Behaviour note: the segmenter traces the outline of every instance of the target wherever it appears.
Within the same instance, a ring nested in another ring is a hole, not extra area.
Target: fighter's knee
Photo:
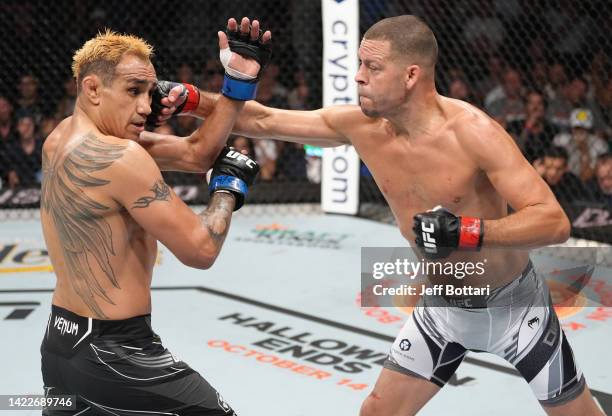
[[[395,416],[400,414],[397,414],[398,409],[394,409],[391,407],[393,403],[385,402],[380,395],[375,392],[371,392],[366,398],[363,402],[360,411],[359,416]],[[404,412],[400,415],[405,416],[410,416],[415,413],[409,412]]]
[[[379,409],[379,404],[376,402],[380,400],[380,398],[376,396],[374,392],[371,392],[366,398],[363,402],[360,411],[359,416],[372,416],[380,414]]]

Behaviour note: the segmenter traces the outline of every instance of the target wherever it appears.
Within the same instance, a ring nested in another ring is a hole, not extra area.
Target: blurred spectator
[[[205,64],[204,71],[206,73],[219,72],[224,73],[224,69],[223,66],[220,61],[216,58],[212,58],[207,60]]]
[[[275,88],[274,87],[275,80],[274,82],[260,83],[257,90],[257,95],[256,100],[262,104],[270,107],[286,109],[289,107],[288,102],[286,96],[278,95],[274,93]]]
[[[593,100],[591,104],[595,118],[595,131],[603,138],[612,139],[612,63],[609,58],[603,50],[599,50],[595,55],[591,64],[591,78],[593,90]]]
[[[470,87],[465,80],[458,78],[453,80],[450,84],[448,93],[449,97],[465,101],[475,105],[479,106],[475,97]]]
[[[559,62],[551,64],[548,70],[548,81],[544,88],[545,94],[546,92],[546,97],[549,101],[564,95],[564,90],[568,83],[568,78],[566,73],[565,66]]]
[[[548,101],[548,119],[560,130],[568,130],[569,115],[573,107],[567,97],[567,93],[569,86],[568,79],[565,68],[562,63],[556,63],[550,66],[549,75],[549,84],[546,85],[545,90]]]
[[[532,91],[527,94],[525,107],[526,113],[525,119],[521,120],[516,120],[508,123],[507,130],[514,138],[526,159],[531,163],[536,159],[542,157],[547,148],[551,146],[554,137],[557,132],[556,128],[546,119],[546,102],[543,95],[536,91]]]
[[[541,91],[545,88],[548,83],[548,68],[547,64],[543,61],[536,61],[531,67],[529,72],[528,87],[531,90]]]
[[[228,146],[233,147],[238,151],[249,156],[254,156],[255,153],[254,148],[252,141],[243,136],[231,136],[228,142]]]
[[[564,94],[558,96],[553,100],[554,110],[554,114],[552,120],[561,130],[566,130],[571,129],[570,116],[573,109],[580,108],[589,109],[592,118],[594,118],[593,112],[589,101],[587,97],[588,88],[588,84],[585,79],[578,77],[574,77],[564,89]]]
[[[447,86],[450,86],[450,84],[453,80],[457,79],[461,79],[463,80],[467,79],[467,77],[465,71],[459,67],[455,66],[453,66],[444,71],[441,78]]]
[[[192,84],[196,83],[194,72],[192,66],[187,63],[183,63],[179,65],[177,71],[176,82]]]
[[[7,152],[10,158],[9,166],[8,181],[9,187],[14,188],[18,186],[35,186],[39,184],[41,179],[42,147],[42,140],[36,136],[36,129],[33,116],[24,114],[17,121],[18,140],[10,144]]]
[[[88,15],[88,21],[85,27],[86,27],[85,38],[94,37],[98,32],[103,32],[108,25],[108,19],[106,10],[99,6],[94,7]]]
[[[276,162],[276,173],[275,177],[282,180],[289,180],[293,181],[298,180],[302,180],[307,178],[306,171],[306,156],[305,154],[304,145],[298,143],[282,142],[277,142],[278,154]]]
[[[591,62],[590,71],[591,80],[593,85],[596,89],[604,88],[605,83],[609,80],[610,76],[610,72],[612,69],[612,61],[611,59],[603,48],[595,53]]]
[[[0,143],[6,143],[16,139],[16,135],[15,126],[13,118],[13,107],[9,100],[5,96],[0,96]]]
[[[594,178],[587,184],[588,188],[592,194],[595,202],[602,203],[606,205],[610,209],[612,209],[612,153],[609,152],[599,156],[597,161]]]
[[[574,200],[585,199],[588,193],[585,187],[578,177],[568,170],[568,152],[562,147],[553,146],[547,149],[543,157],[534,161],[533,165],[535,169],[544,179],[559,202],[563,204],[573,202]]]
[[[259,178],[264,181],[269,181],[274,178],[276,171],[276,160],[278,156],[277,143],[281,143],[273,140],[265,139],[258,139],[254,141],[254,148],[256,160],[260,167]]]
[[[4,16],[18,16],[19,18],[15,20],[16,25],[13,29],[16,36],[14,45],[28,45],[34,42],[35,36],[35,21],[36,9],[35,5],[27,2],[2,2],[3,6],[2,15],[7,14]]]
[[[579,54],[582,50],[587,37],[586,36],[592,28],[590,28],[590,24],[591,18],[585,13],[579,11],[576,7],[577,4],[582,4],[573,1],[557,0],[558,1],[548,2],[548,9],[543,11],[543,17],[550,29],[552,33],[556,35],[554,41],[550,45],[558,54],[567,56]]]
[[[595,116],[595,132],[607,140],[612,140],[612,74],[607,82],[599,89],[595,89],[595,98],[592,105]]]
[[[496,15],[501,16],[506,20],[511,21],[511,20],[519,18],[522,11],[521,5],[519,0],[492,0],[493,7]]]
[[[57,106],[55,113],[55,117],[60,120],[72,115],[75,106],[77,94],[76,80],[71,76],[65,80],[63,85],[64,89],[64,93]],[[47,135],[42,135],[45,137]]]
[[[587,181],[593,176],[596,161],[598,156],[608,152],[608,146],[606,142],[592,133],[593,123],[593,117],[591,111],[587,109],[576,109],[571,112],[569,121],[571,128],[571,133],[561,133],[556,136],[553,141],[553,145],[565,148],[569,155],[568,164],[569,170],[576,175],[583,181]]]
[[[472,2],[472,7],[468,6],[468,10],[473,16],[467,20],[464,26],[462,36],[469,50],[476,52],[481,52],[491,50],[498,50],[504,39],[505,31],[503,24],[496,16],[492,7],[490,0],[484,0],[476,2]]]
[[[540,63],[545,66],[545,71],[548,72],[548,67],[546,63],[549,49],[546,39],[544,39],[541,33],[531,33],[535,37],[530,40],[529,45],[527,49],[527,53],[525,57],[528,61],[533,62],[537,64]],[[544,84],[536,85],[537,89],[542,89]]]
[[[490,93],[485,100],[485,107],[488,113],[500,123],[504,126],[511,122],[525,117],[525,113],[524,102],[522,97],[523,89],[521,77],[520,73],[514,69],[507,69],[504,73],[502,88],[503,95],[499,98],[495,99],[491,99]]]
[[[209,59],[206,63],[204,69],[201,80],[199,83],[204,90],[216,93],[220,92],[223,84],[224,71],[223,67],[219,61],[215,59]]]
[[[206,79],[203,84],[205,90],[210,92],[217,93],[221,91],[223,84],[224,77],[223,73],[213,72]]]
[[[35,125],[39,125],[42,120],[44,113],[44,111],[39,94],[39,82],[37,78],[30,74],[26,74],[21,77],[18,87],[19,93],[19,97],[17,101],[17,113],[25,114],[26,113],[30,114],[34,118]]]
[[[297,110],[306,110],[308,105],[310,95],[310,91],[306,83],[305,77],[303,71],[299,71],[295,73],[294,78],[296,85],[290,92],[287,98],[288,104],[290,109]]]
[[[567,98],[572,108],[583,107],[583,108],[587,107],[587,100],[588,84],[586,80],[580,77],[574,77],[569,84],[566,93]]]
[[[269,143],[269,140],[257,140],[255,144],[256,159],[262,167],[260,174],[262,180],[268,180],[273,178],[294,180],[306,178],[306,160],[303,145],[291,143],[277,142]],[[259,83],[256,100],[261,103],[267,106],[277,108],[289,108],[288,97],[289,94],[286,88],[277,81],[280,70],[277,64],[270,64],[265,70]]]
[[[289,92],[283,85],[278,82],[277,78],[280,72],[280,68],[277,64],[271,63],[264,71],[262,75],[258,86],[257,99],[260,102],[268,106],[278,108],[288,108],[288,104],[287,99]]]
[[[487,76],[475,82],[475,90],[480,102],[484,102],[485,98],[488,93],[492,93],[491,100],[503,97],[503,89],[501,86],[503,82],[503,76],[505,69],[505,64],[501,57],[497,55],[490,55],[487,60],[487,69],[488,73]],[[497,92],[493,94],[493,89]]]
[[[42,121],[40,127],[40,135],[43,141],[47,138],[50,133],[55,129],[59,123],[60,120],[54,117],[45,117]]]
[[[7,144],[0,142],[0,190],[2,190],[8,183],[9,164],[10,160],[7,150]]]
[[[7,180],[9,160],[8,150],[9,144],[15,141],[17,136],[13,119],[13,109],[11,104],[7,98],[0,96],[0,189]]]

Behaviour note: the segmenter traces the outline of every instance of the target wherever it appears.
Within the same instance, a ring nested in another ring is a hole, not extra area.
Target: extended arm
[[[225,144],[244,102],[232,100],[219,95],[217,105],[208,118],[189,137],[181,137],[144,132],[140,136],[139,142],[151,155],[161,170],[168,170],[192,172],[200,172],[207,171]]]
[[[269,59],[271,51],[269,45],[272,34],[268,31],[261,33],[258,20],[253,20],[252,26],[249,19],[244,16],[239,25],[234,18],[228,19],[227,34],[218,31],[220,58],[226,70],[222,92],[223,96],[217,97],[216,104],[202,125],[188,137],[180,140],[174,136],[161,136],[159,142],[155,143],[141,140],[140,144],[148,150],[162,170],[206,171],[210,167],[224,145],[236,119],[245,102],[254,98],[257,83],[262,70]],[[158,121],[167,117],[174,112],[193,112],[198,105],[200,98],[198,89],[192,85],[172,83],[165,81],[160,81],[152,99],[152,111],[147,120],[148,126],[155,126]]]
[[[323,147],[333,147],[345,144],[350,144],[350,139],[342,133],[342,117],[350,117],[361,112],[358,106],[336,106],[310,111],[285,110],[268,107],[254,101],[250,101],[246,104],[241,117],[237,119],[234,128],[235,133],[252,138],[266,138],[313,145]],[[219,103],[220,95],[208,92],[200,91],[201,97],[199,105],[193,112],[195,116],[205,119],[214,112]]]
[[[324,147],[334,147],[346,144],[350,144],[350,140],[344,132],[349,126],[357,124],[365,117],[357,106],[334,106],[313,111],[302,111],[284,110],[267,107],[253,101],[248,101],[239,115],[234,126],[234,132],[252,138],[265,138]],[[179,170],[195,172],[206,171],[210,165],[211,147],[218,144],[215,140],[209,141],[206,135],[205,126],[203,126],[187,138],[146,132],[141,133],[139,143],[146,148],[162,170]],[[223,97],[219,94],[214,94],[201,91],[199,105],[192,115],[205,117],[205,124],[214,115],[220,113],[219,109],[223,104]]]

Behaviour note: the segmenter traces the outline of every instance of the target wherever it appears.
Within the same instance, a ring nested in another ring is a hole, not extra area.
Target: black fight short
[[[75,396],[76,408],[72,410],[61,410],[45,409],[42,414],[47,416],[66,415],[80,416],[101,415],[170,415],[185,416],[190,415],[231,416],[236,414],[216,390],[197,372],[175,357],[162,345],[161,339],[152,331],[149,314],[124,320],[98,320],[80,316],[60,307],[53,305],[46,332],[41,347],[41,365],[46,396],[66,395]]]

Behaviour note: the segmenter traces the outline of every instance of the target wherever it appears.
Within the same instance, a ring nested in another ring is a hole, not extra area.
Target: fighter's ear
[[[405,69],[405,83],[406,89],[411,89],[415,84],[418,80],[421,74],[421,70],[420,66],[416,65],[408,65]]]
[[[99,105],[100,101],[100,97],[102,88],[102,81],[98,75],[94,74],[90,74],[82,79],[81,84],[81,93],[91,104],[95,105]]]

